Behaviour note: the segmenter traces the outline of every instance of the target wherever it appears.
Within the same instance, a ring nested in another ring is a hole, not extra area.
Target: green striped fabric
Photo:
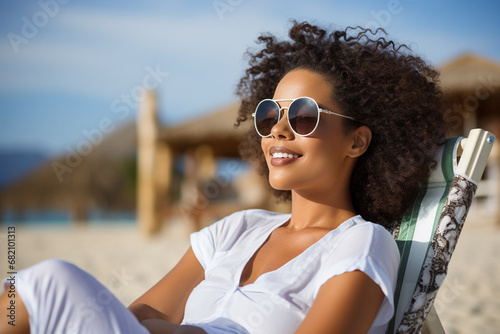
[[[454,170],[456,166],[456,151],[461,138],[452,138],[447,140],[438,152],[436,159],[439,165],[432,173],[426,186],[421,188],[415,200],[406,211],[401,223],[398,234],[395,238],[401,255],[401,260],[395,294],[395,314],[386,333],[395,333],[410,302],[417,283],[429,248],[432,242],[435,231],[454,176]]]

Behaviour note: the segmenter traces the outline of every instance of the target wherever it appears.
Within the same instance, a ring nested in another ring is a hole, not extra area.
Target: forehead
[[[287,73],[278,84],[274,94],[273,99],[291,99],[303,96],[308,96],[320,102],[326,103],[331,102],[331,97],[333,88],[331,83],[325,80],[321,74],[305,69],[296,69]]]

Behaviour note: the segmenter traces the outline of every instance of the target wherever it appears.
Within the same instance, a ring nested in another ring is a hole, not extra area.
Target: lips
[[[274,146],[270,148],[269,153],[271,156],[271,165],[276,166],[282,166],[293,162],[303,156],[297,152],[295,152],[286,148],[278,146]]]

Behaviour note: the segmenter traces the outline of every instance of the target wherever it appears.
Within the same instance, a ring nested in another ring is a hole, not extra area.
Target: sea
[[[2,213],[1,220],[1,226],[9,226],[13,225],[20,226],[35,226],[39,227],[48,226],[70,226],[77,223],[73,220],[69,211],[61,210],[28,210],[21,212],[16,212],[12,210],[7,210]],[[136,211],[117,211],[89,210],[87,219],[84,223],[92,225],[113,224],[136,224]]]

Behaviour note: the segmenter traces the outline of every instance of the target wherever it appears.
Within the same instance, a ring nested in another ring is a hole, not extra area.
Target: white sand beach
[[[59,258],[72,262],[91,273],[113,292],[126,306],[150,287],[172,268],[189,246],[189,230],[182,220],[170,222],[159,234],[151,238],[146,238],[140,235],[136,226],[130,225],[105,223],[100,226],[94,224],[83,228],[68,226],[23,227],[18,225],[16,231],[16,271],[46,259]],[[449,273],[435,303],[436,308],[447,333],[500,333],[500,327],[500,248],[500,228],[492,222],[477,223],[469,219],[463,231],[449,267]],[[0,235],[2,277],[8,271],[6,265],[6,244],[7,227],[3,226]]]

